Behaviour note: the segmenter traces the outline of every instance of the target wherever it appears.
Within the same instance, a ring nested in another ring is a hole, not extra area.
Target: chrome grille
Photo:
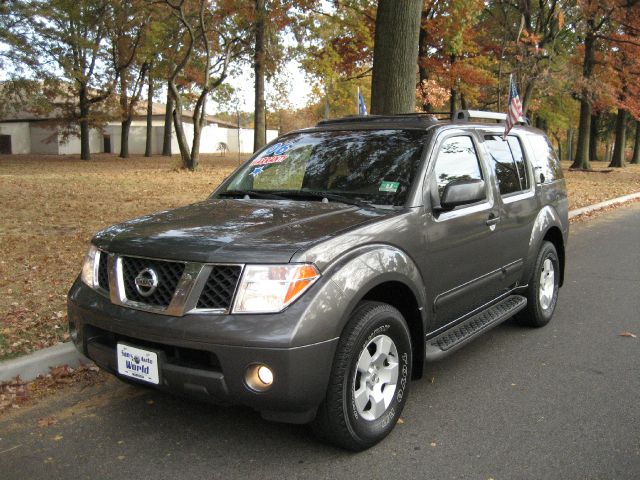
[[[167,308],[170,304],[174,295],[176,288],[185,268],[185,264],[180,262],[173,262],[134,257],[129,257],[121,256],[122,268],[122,274],[126,299],[156,307]],[[141,295],[136,288],[135,279],[144,269],[151,269],[157,274],[158,280],[158,285],[154,292],[148,296]]]
[[[109,287],[108,264],[108,255],[105,251],[100,251],[99,255],[98,272],[98,286],[108,292],[109,292]]]
[[[240,277],[242,267],[238,265],[214,265],[200,296],[197,303],[197,309],[219,309],[230,310],[232,299]]]

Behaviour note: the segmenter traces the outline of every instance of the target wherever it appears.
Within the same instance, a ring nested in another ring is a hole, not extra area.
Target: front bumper
[[[221,404],[242,404],[260,411],[265,418],[304,424],[312,419],[319,404],[324,399],[336,345],[337,338],[292,348],[272,348],[263,345],[268,342],[262,338],[259,346],[254,346],[225,344],[215,328],[203,328],[203,316],[174,317],[138,311],[115,305],[80,282],[76,282],[70,292],[68,302],[68,315],[72,337],[77,348],[102,368],[117,375],[116,344],[121,342],[158,352],[160,383],[156,388]],[[244,381],[246,368],[257,363],[268,365],[274,371],[274,381],[271,388],[263,392],[257,392],[249,388]],[[245,325],[234,325],[239,330],[256,321],[255,316],[226,316],[235,322],[245,322]],[[280,337],[287,333],[280,331],[273,334]],[[219,323],[223,315],[214,315]],[[259,320],[263,322],[270,320],[263,316]],[[290,327],[295,330],[295,321]]]

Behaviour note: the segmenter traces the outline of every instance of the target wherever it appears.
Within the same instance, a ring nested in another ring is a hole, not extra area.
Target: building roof
[[[29,104],[36,96],[40,99],[40,95],[34,94],[35,90],[41,90],[41,82],[24,80],[26,81],[13,83],[8,81],[0,82],[0,92],[4,92],[7,97],[6,102],[11,103],[10,108],[0,108],[0,123],[11,122],[54,121],[62,120],[65,99],[59,95],[55,98],[45,102],[51,107],[36,109],[36,102]],[[212,115],[207,115],[206,120],[210,125],[214,123],[227,128],[238,128],[235,123],[220,119]],[[146,118],[147,106],[146,102],[142,99],[137,104],[134,111],[134,118],[138,120]],[[166,104],[153,101],[152,112],[153,117],[164,117],[166,109]],[[194,111],[184,109],[183,118],[192,120]],[[114,112],[109,116],[113,116],[112,121],[119,121],[118,114]]]

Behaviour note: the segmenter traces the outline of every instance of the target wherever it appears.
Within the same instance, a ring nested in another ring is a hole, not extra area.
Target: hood
[[[109,227],[95,235],[94,242],[97,246],[110,252],[157,258],[202,262],[257,263],[287,263],[298,250],[334,236],[340,232],[396,213],[395,211],[364,209],[339,203],[326,203],[309,201],[279,200],[210,199],[206,201],[141,217]]]

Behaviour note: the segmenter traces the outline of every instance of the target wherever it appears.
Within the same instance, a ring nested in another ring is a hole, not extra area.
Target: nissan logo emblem
[[[141,271],[137,275],[134,280],[137,292],[143,297],[147,297],[151,295],[156,291],[158,284],[158,275],[152,268],[146,268]]]

